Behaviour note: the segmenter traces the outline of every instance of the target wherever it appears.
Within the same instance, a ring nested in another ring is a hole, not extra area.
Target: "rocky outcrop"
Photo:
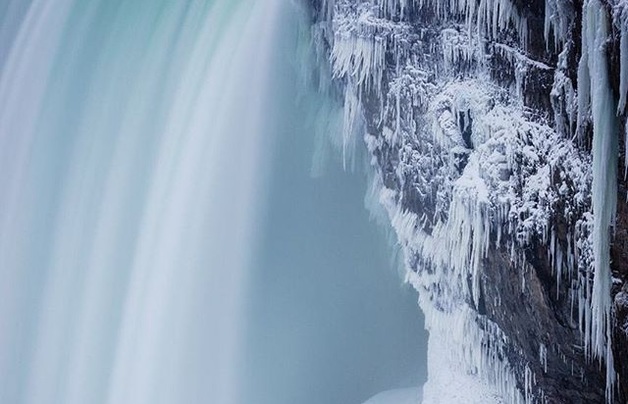
[[[416,287],[430,334],[430,379],[425,388],[425,399],[446,402],[451,391],[438,384],[450,374],[470,376],[465,402],[498,401],[568,403],[625,402],[628,398],[628,213],[623,159],[617,160],[617,144],[624,146],[625,105],[628,77],[628,20],[624,5],[593,0],[447,0],[320,0],[312,2],[314,11],[313,36],[318,49],[329,62],[327,72],[344,103],[345,119],[341,142],[343,156],[350,164],[354,147],[364,139],[374,173],[375,196],[386,209],[404,255],[409,281]],[[615,205],[617,212],[615,231],[610,231]]]

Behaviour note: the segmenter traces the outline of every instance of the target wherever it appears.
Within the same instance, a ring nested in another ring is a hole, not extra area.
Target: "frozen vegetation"
[[[628,88],[628,2],[547,0],[530,3],[512,0],[323,0],[313,28],[314,40],[345,103],[344,130],[338,135],[346,163],[350,165],[363,138],[374,174],[370,198],[385,208],[401,249],[409,281],[416,289],[430,335],[428,354],[429,379],[423,390],[425,403],[486,402],[531,403],[561,399],[557,379],[585,380],[591,369],[606,380],[602,393],[587,400],[618,401],[618,381],[613,358],[613,281],[610,255],[617,200],[619,133],[628,135],[623,126]],[[568,347],[543,323],[550,310],[565,306],[568,313],[563,329],[574,330],[578,339]],[[521,336],[526,327],[515,312],[519,304],[539,316],[539,333]],[[619,48],[619,73],[611,73],[614,48]],[[563,377],[551,365],[560,362],[570,373]],[[539,272],[546,266],[553,278],[545,281]],[[517,284],[509,291],[503,285]],[[512,296],[523,296],[518,304]]]

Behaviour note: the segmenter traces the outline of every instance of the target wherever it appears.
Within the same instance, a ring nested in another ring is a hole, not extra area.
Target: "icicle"
[[[558,299],[560,292],[560,285],[562,276],[563,258],[563,252],[561,248],[559,246],[556,261],[556,282],[557,284],[556,289],[556,293],[557,299]]]
[[[620,13],[619,18],[619,22],[621,31],[620,36],[620,85],[619,89],[620,99],[618,103],[617,116],[622,115],[626,107],[628,95],[628,8],[623,8]],[[624,130],[625,139],[624,162],[624,179],[628,178],[628,125],[625,125]]]
[[[578,83],[577,87],[578,101],[578,108],[576,133],[581,140],[584,135],[584,128],[585,124],[590,118],[590,103],[591,81],[589,67],[589,24],[586,23],[589,13],[588,8],[585,4],[583,7],[583,15],[581,53],[581,57],[578,66]]]
[[[525,50],[528,42],[528,23],[526,18],[521,15],[511,0],[479,0],[479,2],[472,0],[452,0],[448,1],[438,0],[419,0],[419,9],[424,8],[426,4],[430,4],[433,8],[436,14],[445,20],[456,15],[461,15],[465,17],[465,22],[470,33],[474,27],[478,36],[493,39],[497,38],[498,34],[509,27],[511,23],[518,34],[520,45]]]
[[[330,57],[332,65],[332,73],[334,78],[351,77],[359,92],[367,92],[372,90],[376,94],[381,94],[381,85],[383,73],[385,66],[385,56],[387,48],[387,43],[384,37],[378,34],[378,25],[373,22],[374,17],[368,8],[360,10],[357,20],[350,19],[345,16],[337,18],[334,22],[334,39]]]
[[[344,109],[342,135],[342,155],[343,167],[346,171],[348,165],[353,168],[356,146],[357,145],[356,140],[358,137],[356,133],[359,130],[362,118],[362,111],[358,91],[350,79],[346,85],[344,101]]]
[[[628,175],[628,124],[627,122],[624,126],[624,140],[625,144],[624,157],[624,179],[626,179]],[[628,200],[628,193],[627,195],[627,202]]]
[[[527,403],[532,403],[533,399],[532,388],[534,384],[533,381],[533,374],[528,364],[527,363],[525,367],[524,378],[525,401]]]
[[[335,3],[335,0],[322,0],[322,4],[321,9],[323,14],[321,20],[330,22],[333,19]]]
[[[593,173],[592,200],[594,216],[593,231],[594,274],[591,298],[591,307],[590,352],[594,357],[605,359],[607,367],[607,380],[606,393],[608,402],[612,402],[613,387],[615,378],[612,358],[611,341],[611,284],[610,261],[610,226],[614,225],[617,196],[616,189],[617,167],[617,141],[618,125],[615,113],[615,102],[609,80],[605,44],[609,36],[608,17],[606,11],[599,0],[590,0],[586,6],[586,14],[583,23],[587,28],[582,37],[588,47],[588,69],[591,74],[590,79],[593,126]]]
[[[547,373],[547,347],[542,342],[539,347],[539,360],[543,368],[544,373]]]
[[[552,23],[551,18],[552,20],[553,9],[552,7],[553,3],[549,0],[545,0],[544,27],[544,36],[546,44],[546,50],[550,51],[549,50],[549,36]]]
[[[627,22],[628,16],[624,16],[625,10],[620,16],[620,27],[621,31],[620,36],[620,85],[619,89],[620,99],[618,103],[617,114],[621,116],[626,106],[626,102],[628,94],[628,20]]]
[[[381,153],[386,153],[392,166],[385,174],[394,176],[394,190],[381,186],[380,201],[385,207],[398,239],[408,271],[407,278],[420,293],[426,313],[426,324],[436,327],[438,315],[461,323],[454,326],[472,336],[462,347],[459,359],[464,370],[483,377],[490,374],[505,399],[523,403],[524,387],[519,379],[519,391],[505,359],[481,343],[477,319],[468,313],[456,317],[458,309],[477,308],[480,301],[484,259],[489,249],[503,244],[509,251],[524,291],[529,284],[530,268],[521,250],[533,240],[542,240],[556,278],[556,295],[560,294],[562,277],[567,269],[574,277],[590,268],[593,219],[585,219],[567,229],[566,239],[558,237],[553,226],[555,215],[576,215],[590,208],[591,163],[563,136],[582,132],[591,125],[591,91],[596,98],[591,58],[599,53],[598,46],[584,39],[577,95],[568,73],[569,55],[574,54],[570,44],[565,46],[558,59],[551,96],[556,118],[556,130],[527,117],[520,105],[507,105],[502,102],[497,89],[487,89],[486,82],[472,79],[476,71],[486,73],[481,56],[486,46],[517,68],[516,77],[519,89],[534,69],[550,74],[554,68],[529,58],[520,47],[496,43],[504,29],[514,28],[522,44],[527,43],[527,22],[511,0],[414,0],[419,7],[426,5],[439,17],[450,21],[430,45],[432,52],[443,52],[433,69],[414,50],[424,45],[424,32],[414,33],[421,39],[409,44],[388,29],[412,2],[405,0],[366,0],[335,14],[332,58],[333,75],[346,88],[345,129],[342,140],[345,162],[351,158],[355,128],[360,123],[365,92],[379,99],[368,101],[373,123],[382,127],[381,131],[365,137],[373,166],[377,166]],[[593,270],[566,286],[584,335],[593,336]],[[546,0],[545,40],[558,48],[569,32],[573,5],[565,5],[555,0]],[[435,212],[414,210],[408,189],[423,197],[437,191]],[[465,149],[465,161],[459,166],[450,164],[448,152],[456,147]],[[528,399],[537,400],[543,395],[534,386],[535,374],[530,372]],[[559,175],[574,180],[556,192],[551,182]],[[525,172],[522,195],[512,188],[512,179]],[[425,177],[432,179],[444,176],[445,185],[423,184]],[[454,85],[438,81],[444,67],[448,79],[458,78]],[[564,212],[555,212],[559,198],[569,199]],[[547,361],[547,348],[542,347],[539,354],[542,363]],[[587,352],[594,351],[591,337],[585,343]],[[491,231],[498,242],[491,246]],[[467,33],[459,24],[463,21],[469,28]],[[468,66],[470,74],[457,74]],[[523,377],[523,369],[517,369],[517,376]],[[444,174],[435,167],[442,163]],[[386,84],[382,86],[384,69]]]

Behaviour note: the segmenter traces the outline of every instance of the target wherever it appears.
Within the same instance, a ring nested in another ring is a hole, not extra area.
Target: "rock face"
[[[628,86],[628,4],[598,0],[312,0],[314,42],[323,62],[323,74],[334,79],[331,88],[344,102],[344,129],[340,141],[344,160],[350,164],[363,139],[373,171],[373,196],[384,206],[403,252],[409,280],[416,288],[429,332],[429,380],[424,389],[424,402],[624,403],[628,400],[628,211],[624,197],[628,195],[623,154]]]

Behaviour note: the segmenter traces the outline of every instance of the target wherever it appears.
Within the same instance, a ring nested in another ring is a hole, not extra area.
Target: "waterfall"
[[[267,85],[276,40],[279,12],[289,3],[278,0],[221,0],[209,1],[35,0],[3,3],[0,8],[8,11],[0,26],[0,190],[0,330],[0,401],[8,403],[232,403],[237,401],[240,333],[246,280],[255,247],[258,200],[264,192],[272,136],[264,119],[274,90]]]
[[[342,144],[332,141],[348,118],[360,129],[356,110],[344,111],[312,48],[311,21],[303,1],[277,0],[0,0],[0,403],[23,404],[246,404],[339,403],[391,400],[417,400],[425,373],[424,332],[416,296],[394,270],[386,238],[363,207],[365,179],[344,170],[342,162],[363,163],[357,136]]]

